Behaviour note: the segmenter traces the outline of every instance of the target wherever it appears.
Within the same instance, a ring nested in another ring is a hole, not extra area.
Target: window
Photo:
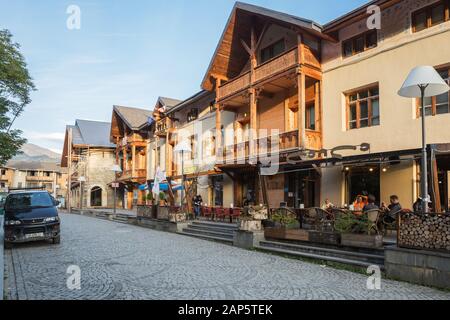
[[[284,39],[282,39],[265,48],[261,50],[261,63],[263,63],[281,54],[285,51],[285,44]]]
[[[412,24],[413,32],[419,32],[431,27],[435,26],[449,20],[449,0],[442,0],[434,4],[421,9],[417,11],[412,14]]]
[[[434,116],[436,115],[450,113],[449,103],[450,99],[450,93],[445,93],[435,97],[428,97],[424,99],[425,115],[428,116]],[[438,70],[441,77],[450,85],[450,67]],[[422,108],[421,99],[417,99],[417,118],[421,117],[422,112]]]
[[[194,108],[195,109],[191,109],[191,110],[187,115],[187,122],[191,122],[197,120],[198,118],[198,109]]]
[[[380,125],[380,116],[379,93],[378,85],[373,87],[362,89],[351,93],[347,95],[347,114],[348,122],[347,126],[349,130]]]
[[[306,123],[305,125],[307,130],[316,130],[316,126],[315,124],[316,120],[315,113],[315,103],[311,103],[306,105],[306,120],[305,118]]]
[[[373,48],[377,46],[378,38],[377,30],[372,30],[367,32],[366,32],[348,40],[344,41],[342,45],[343,47],[343,57],[349,57]]]
[[[6,175],[6,170],[4,169],[1,170],[1,175]]]

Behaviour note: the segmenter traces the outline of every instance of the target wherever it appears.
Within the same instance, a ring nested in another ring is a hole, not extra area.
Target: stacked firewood
[[[414,248],[434,250],[445,250],[450,251],[450,215],[448,214],[443,215],[433,214],[428,214],[424,215],[418,214],[407,214],[405,215],[401,215],[400,219],[399,238],[399,245],[402,246]]]

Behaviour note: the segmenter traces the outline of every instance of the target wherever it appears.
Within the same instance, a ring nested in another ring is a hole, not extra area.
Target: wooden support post
[[[135,177],[135,173],[136,165],[135,167],[136,155],[136,149],[135,145],[132,145],[132,164],[131,162],[132,168],[131,167],[132,173],[132,177]]]
[[[249,145],[250,143],[250,155],[256,156],[257,154],[257,142],[258,136],[257,132],[258,128],[257,117],[257,98],[256,89],[252,88],[249,90],[250,104],[250,127],[251,131]]]
[[[306,139],[305,122],[306,116],[305,111],[306,107],[305,94],[305,74],[300,72],[297,76],[298,101],[299,106],[298,107],[298,126],[299,132],[298,136],[299,142],[299,146],[306,149]]]
[[[433,198],[435,212],[437,213],[441,213],[442,211],[440,195],[439,182],[438,172],[438,168],[436,159],[433,159],[431,164],[432,168],[433,180],[434,183],[433,188],[434,193],[433,191],[434,200]]]

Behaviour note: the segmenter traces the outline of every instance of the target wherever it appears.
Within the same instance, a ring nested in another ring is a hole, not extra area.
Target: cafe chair
[[[370,235],[372,230],[376,230],[375,231],[378,236],[380,233],[378,226],[380,218],[380,217],[382,213],[379,209],[373,209],[375,210],[370,210],[365,213],[367,215],[368,221],[368,234]]]

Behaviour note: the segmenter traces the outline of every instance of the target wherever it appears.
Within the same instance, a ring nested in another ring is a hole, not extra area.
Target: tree
[[[25,106],[31,102],[30,95],[35,88],[32,79],[29,74],[25,60],[20,51],[20,45],[12,41],[12,34],[7,30],[0,30],[0,166],[4,165],[10,159],[17,154],[22,146],[27,140],[21,137],[22,131],[17,129],[13,130],[12,126],[15,120],[23,111]]]

